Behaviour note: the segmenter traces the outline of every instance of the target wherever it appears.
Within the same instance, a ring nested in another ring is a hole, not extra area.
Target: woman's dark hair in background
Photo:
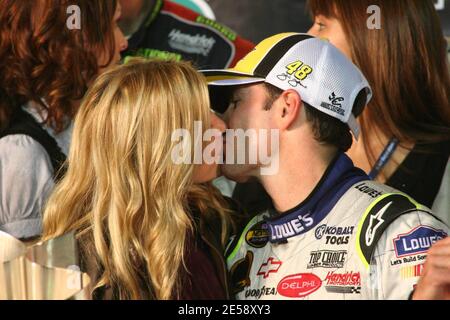
[[[1,0],[0,6],[0,131],[8,126],[15,108],[19,107],[28,101],[33,101],[41,105],[47,112],[45,123],[60,133],[67,124],[66,120],[71,119],[75,112],[73,102],[82,98],[90,81],[97,75],[99,70],[98,59],[99,52],[109,52],[104,65],[110,64],[114,54],[114,30],[111,26],[117,5],[117,0],[58,0],[56,5],[54,0],[29,1],[25,0]],[[70,16],[66,11],[70,5],[78,5],[81,13],[81,29],[69,29],[66,24]]]
[[[363,133],[372,133],[374,127],[388,137],[395,137],[401,142],[413,142],[419,144],[435,143],[450,139],[450,76],[447,62],[446,43],[433,2],[429,0],[399,0],[395,1],[371,0],[351,1],[351,6],[348,0],[309,0],[308,4],[313,16],[323,15],[340,21],[349,44],[353,61],[361,70],[372,87],[374,95],[370,103],[360,117],[360,121]],[[372,5],[377,5],[381,11],[381,29],[370,30],[367,26],[367,21],[370,16],[367,12],[367,8]],[[370,161],[374,163],[375,157],[369,143],[365,143],[366,151]]]

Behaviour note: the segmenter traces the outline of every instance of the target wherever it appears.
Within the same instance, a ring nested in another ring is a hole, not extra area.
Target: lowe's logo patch
[[[418,254],[421,253],[426,253],[429,248],[436,242],[446,237],[448,235],[442,230],[437,230],[431,227],[421,225],[407,233],[398,235],[393,241],[396,254],[398,258],[405,256]]]

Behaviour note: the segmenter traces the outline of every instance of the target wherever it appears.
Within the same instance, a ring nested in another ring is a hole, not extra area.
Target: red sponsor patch
[[[305,297],[311,294],[316,291],[321,287],[322,283],[321,279],[315,275],[311,273],[304,273],[298,274],[290,275],[282,279],[277,286],[277,290],[280,295],[287,297],[294,298],[298,298]]]

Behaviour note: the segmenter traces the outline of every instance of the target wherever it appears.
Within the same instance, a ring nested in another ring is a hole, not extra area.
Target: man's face
[[[274,128],[272,124],[272,114],[271,110],[267,110],[268,95],[266,90],[264,84],[252,84],[238,87],[233,91],[227,111],[224,115],[224,119],[229,129],[233,129],[234,134],[238,134],[237,129],[242,129],[241,133],[255,134],[253,139],[245,138],[245,144],[245,148],[239,148],[238,140],[243,141],[242,134],[238,136],[234,136],[230,139],[228,133],[226,138],[227,146],[225,150],[225,160],[231,156],[229,151],[233,149],[234,155],[234,164],[226,164],[222,165],[222,172],[229,178],[239,182],[244,182],[252,176],[257,176],[259,173],[261,152],[266,155],[270,146],[270,129]],[[245,157],[245,163],[237,162],[238,157]],[[266,134],[267,140],[263,141],[260,134]],[[230,147],[231,139],[234,143],[234,148]],[[252,161],[252,154],[256,156],[256,161]],[[244,146],[242,142],[241,146]]]

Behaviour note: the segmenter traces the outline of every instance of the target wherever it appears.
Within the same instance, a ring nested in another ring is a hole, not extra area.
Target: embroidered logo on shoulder
[[[262,221],[249,228],[251,229],[246,233],[245,239],[247,243],[251,246],[255,248],[261,248],[265,246],[268,242],[269,240],[269,233],[268,229],[263,227],[264,223],[266,222]]]
[[[429,248],[436,242],[446,237],[448,235],[442,230],[438,230],[429,226],[421,225],[406,233],[398,235],[394,240],[393,238],[394,247],[397,258],[403,257],[404,256],[413,255],[421,253],[426,253]]]
[[[368,246],[372,245],[377,230],[385,221],[386,220],[382,219],[383,216],[386,211],[392,203],[393,202],[390,202],[384,206],[379,212],[375,214],[370,216],[370,221],[369,226],[366,232],[365,237],[366,245]]]

